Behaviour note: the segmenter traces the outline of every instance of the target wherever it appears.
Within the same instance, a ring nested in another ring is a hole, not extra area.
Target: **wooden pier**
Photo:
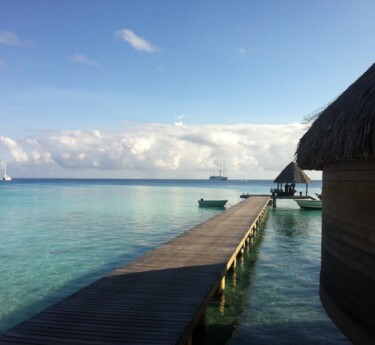
[[[240,198],[246,199],[250,197],[259,196],[264,196],[264,197],[268,196],[269,198],[269,203],[273,205],[274,208],[276,208],[277,203],[277,199],[289,199],[296,200],[294,199],[313,200],[317,200],[312,197],[308,195],[301,195],[301,194],[297,196],[291,195],[281,195],[273,194],[269,195],[265,194],[258,194],[242,193],[240,196]]]
[[[41,344],[45,345],[74,344],[125,344],[129,345],[194,344],[194,339],[204,321],[205,310],[207,305],[216,292],[225,288],[225,274],[236,262],[236,258],[243,250],[258,227],[269,202],[269,196],[250,197],[164,244],[133,262],[122,267],[77,292],[6,332],[0,336],[0,344]]]

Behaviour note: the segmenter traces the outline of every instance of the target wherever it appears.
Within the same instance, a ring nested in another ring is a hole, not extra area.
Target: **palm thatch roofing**
[[[286,166],[282,172],[278,175],[274,181],[274,183],[303,183],[307,184],[307,183],[311,182],[311,180],[299,167],[295,162],[292,162]]]
[[[326,164],[334,162],[352,160],[366,160],[375,159],[375,63],[371,67],[332,103],[324,110],[320,113],[310,128],[300,140],[296,152],[296,160],[299,166],[303,169],[309,169],[322,170]]]

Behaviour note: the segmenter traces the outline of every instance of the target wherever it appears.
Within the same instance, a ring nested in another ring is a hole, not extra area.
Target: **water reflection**
[[[236,270],[228,272],[225,296],[213,301],[207,310],[207,344],[255,345],[306,344],[327,345],[349,345],[350,343],[329,319],[321,305],[318,294],[319,284],[321,232],[321,212],[312,212],[300,210],[292,201],[275,209],[269,208],[264,228],[260,231],[254,245],[244,252],[243,261],[239,257]]]
[[[206,311],[206,345],[223,345],[228,342],[239,323],[239,319],[244,310],[245,302],[247,298],[247,292],[252,282],[254,275],[255,264],[257,260],[260,245],[263,238],[263,224],[257,232],[255,241],[252,237],[241,256],[240,254],[237,259],[237,264],[235,268],[230,270],[226,277],[226,288],[224,294],[215,297],[210,303]]]

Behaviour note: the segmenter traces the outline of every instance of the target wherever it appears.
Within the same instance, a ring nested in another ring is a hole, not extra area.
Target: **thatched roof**
[[[274,183],[307,183],[311,182],[311,180],[298,166],[295,162],[291,162],[291,163],[287,165],[284,169],[277,177],[274,181]]]
[[[296,153],[296,160],[299,166],[304,169],[310,169],[321,170],[326,164],[339,161],[354,160],[364,160],[375,159],[375,63],[368,70],[332,103],[325,109],[319,115],[305,135],[300,139]]]

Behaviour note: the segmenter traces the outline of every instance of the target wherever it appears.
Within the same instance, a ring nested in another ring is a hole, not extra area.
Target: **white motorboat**
[[[294,199],[297,203],[302,209],[313,209],[317,210],[318,209],[322,209],[322,200],[310,199]]]

